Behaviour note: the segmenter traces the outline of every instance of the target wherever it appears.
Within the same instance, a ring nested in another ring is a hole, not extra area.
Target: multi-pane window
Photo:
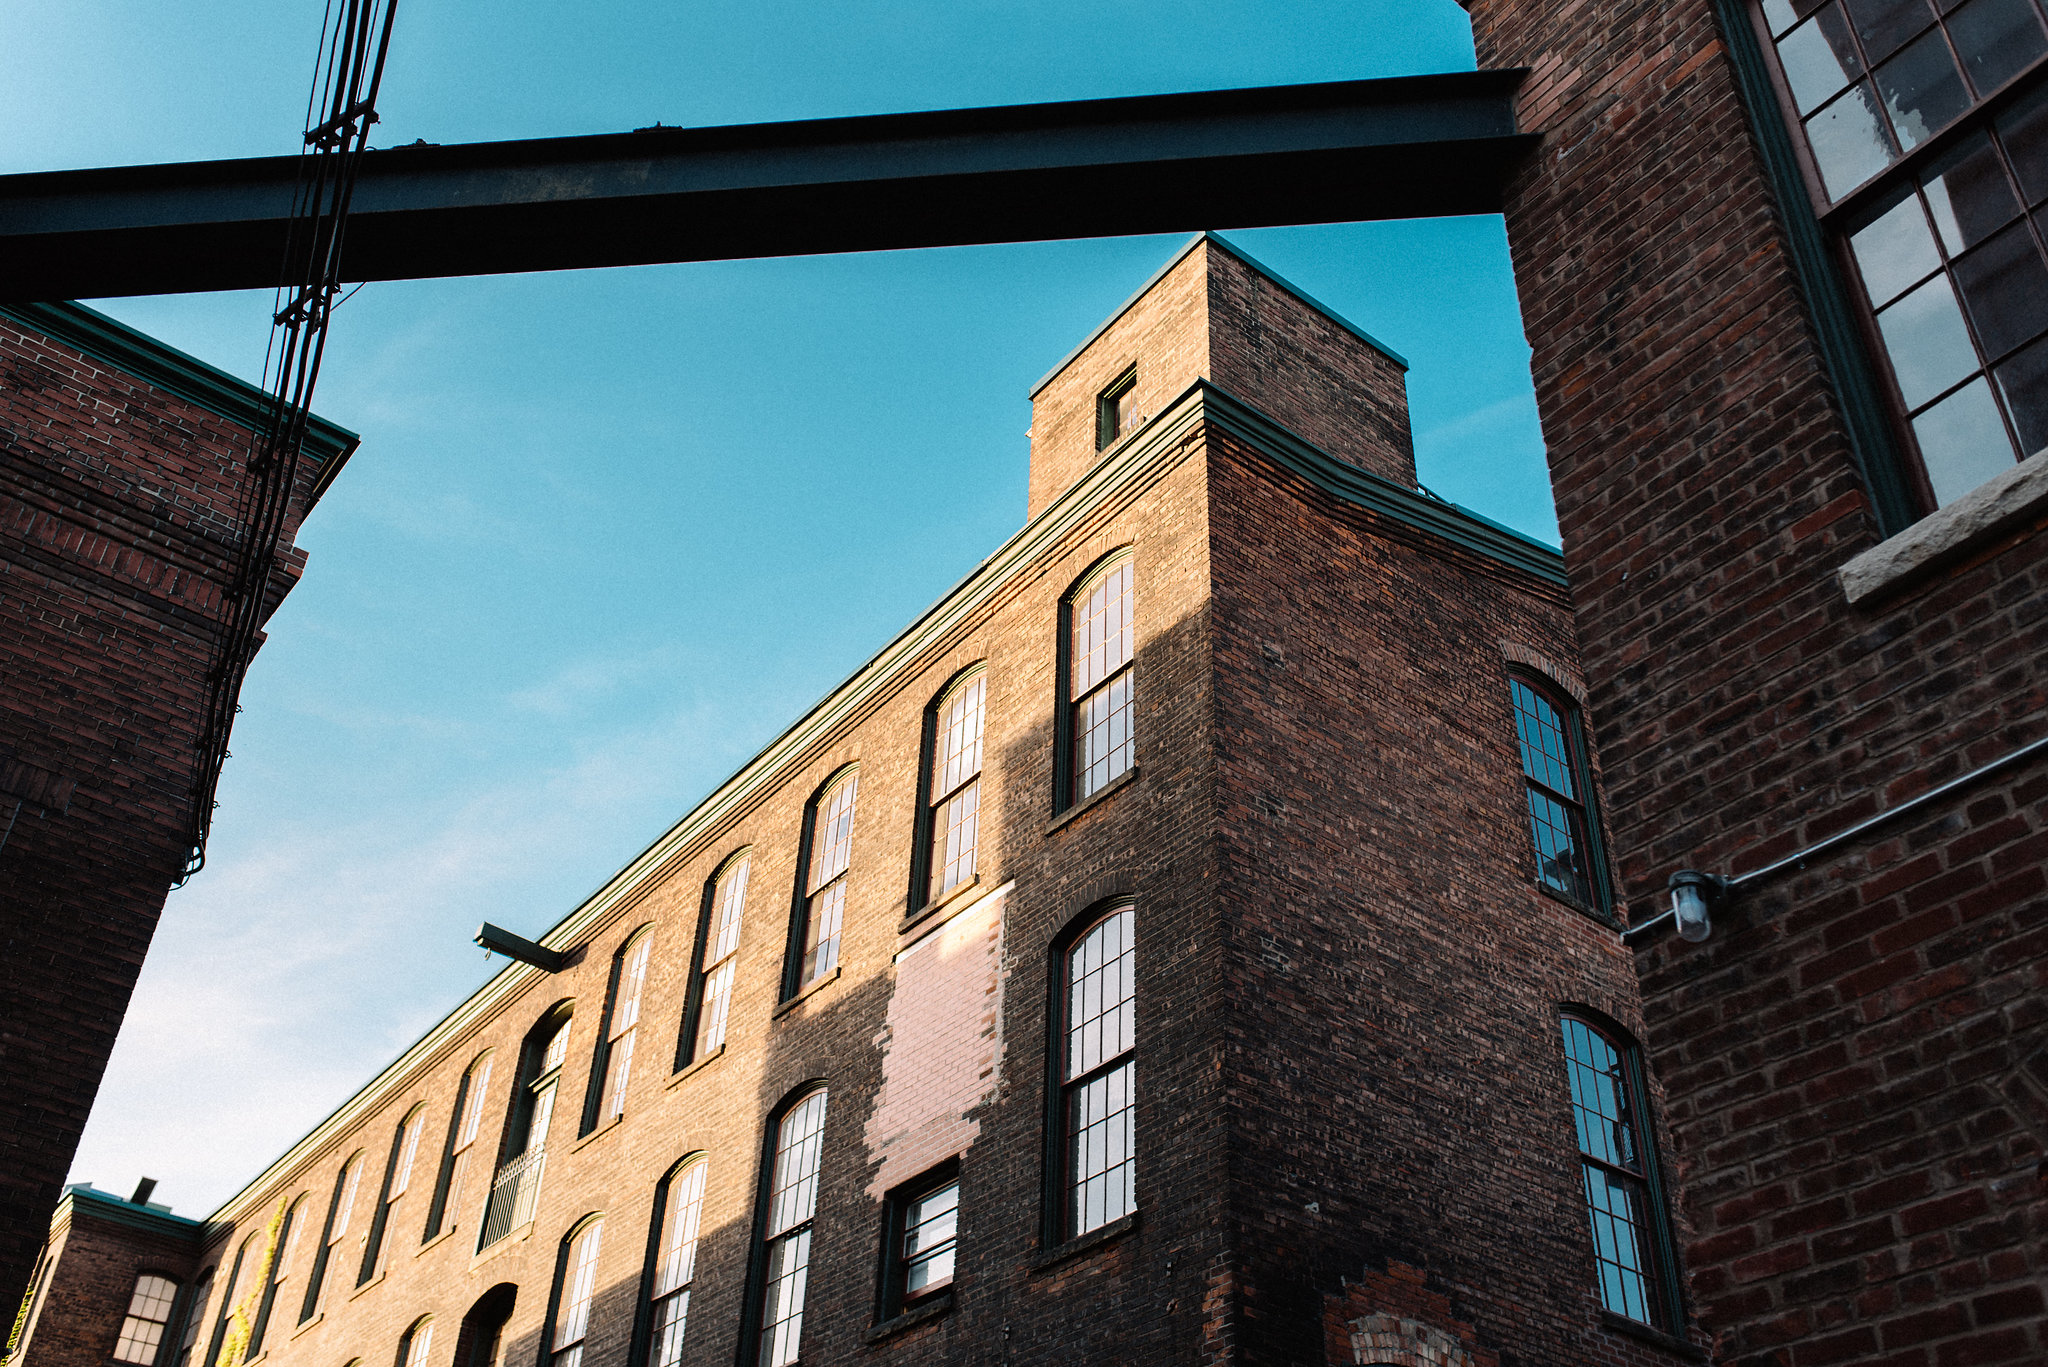
[[[1134,428],[1138,417],[1136,403],[1136,369],[1127,370],[1100,393],[1097,403],[1097,450],[1105,449]]]
[[[218,1363],[231,1318],[241,1284],[240,1278],[251,1249],[255,1246],[255,1235],[246,1236],[237,1249],[222,1287],[222,1296],[204,1362],[208,1365]]]
[[[955,1179],[907,1199],[902,1205],[901,1232],[896,1252],[896,1273],[901,1305],[910,1305],[951,1285],[955,1269],[958,1222],[959,1182]]]
[[[1567,1015],[1562,1022],[1570,1093],[1602,1302],[1609,1311],[1669,1331],[1673,1320],[1671,1281],[1664,1263],[1662,1213],[1653,1188],[1637,1070],[1632,1053],[1592,1023]]]
[[[837,966],[850,862],[858,772],[849,772],[819,796],[815,804],[803,910],[802,950],[794,985],[797,989],[830,973]]]
[[[558,1271],[557,1304],[548,1367],[580,1367],[587,1331],[603,1225],[602,1220],[592,1220],[579,1228],[567,1243]]]
[[[387,1160],[383,1185],[358,1270],[357,1285],[365,1284],[375,1275],[381,1262],[386,1232],[397,1204],[409,1188],[421,1133],[424,1127],[424,1106],[416,1106],[401,1122],[395,1134]]]
[[[1603,904],[1589,817],[1587,771],[1583,762],[1576,714],[1548,691],[1518,677],[1511,680],[1511,694],[1539,885],[1583,907],[1597,911]]]
[[[768,1205],[760,1367],[783,1367],[798,1362],[813,1221],[815,1214],[827,1096],[823,1090],[810,1093],[783,1117],[778,1127]]]
[[[440,1169],[423,1239],[431,1239],[456,1220],[472,1149],[475,1142],[492,1069],[492,1055],[487,1052],[472,1062],[459,1084]]]
[[[700,949],[702,969],[695,1042],[690,1057],[703,1059],[725,1043],[751,858],[745,854],[728,862],[717,875],[711,892],[710,943]]]
[[[175,1367],[189,1367],[197,1339],[204,1325],[204,1313],[210,1294],[215,1268],[207,1268],[200,1276],[195,1286],[186,1314]]]
[[[1069,802],[1084,800],[1130,769],[1134,762],[1134,679],[1133,560],[1126,555],[1099,572],[1078,590],[1068,601],[1071,664],[1066,722],[1071,755]]]
[[[177,1283],[160,1275],[144,1274],[137,1279],[120,1332],[114,1355],[118,1361],[139,1364],[154,1363],[172,1313],[177,1293]]]
[[[273,1308],[289,1277],[297,1241],[304,1222],[300,1217],[306,1199],[302,1196],[291,1204],[284,1216],[257,1313],[251,1329],[247,1355],[253,1357],[262,1349]]]
[[[626,1089],[630,1075],[642,995],[652,944],[652,934],[644,932],[621,951],[616,988],[602,1052],[604,1064],[599,1124],[620,1116],[624,1113]]]
[[[521,1047],[518,1076],[506,1118],[501,1152],[506,1156],[491,1180],[490,1194],[479,1235],[478,1250],[486,1248],[534,1219],[546,1166],[547,1143],[573,1021],[566,1002],[543,1016],[529,1032]]]
[[[976,875],[980,806],[979,781],[982,766],[984,705],[986,672],[979,672],[953,687],[937,707],[932,734],[931,775],[925,818],[929,844],[929,872],[928,901],[935,902]]]
[[[1926,481],[1922,496],[1938,507],[2048,445],[2048,83],[2048,18],[2036,0],[1761,0],[1761,20],[1814,168],[1825,222],[1842,235]]]
[[[358,1153],[347,1160],[337,1177],[320,1246],[316,1251],[299,1317],[302,1324],[317,1312],[326,1274],[336,1251],[343,1243],[349,1229],[364,1163],[362,1154]]]
[[[677,1367],[681,1360],[694,1277],[700,1221],[708,1164],[699,1158],[689,1163],[667,1182],[657,1213],[656,1242],[658,1253],[652,1288],[652,1331],[648,1367]]]
[[[430,1356],[433,1333],[433,1320],[429,1317],[423,1317],[412,1325],[402,1337],[397,1359],[399,1367],[426,1367]]]
[[[1134,1211],[1134,1096],[1135,970],[1134,909],[1126,905],[1107,914],[1086,930],[1065,956],[1061,1109],[1064,1152],[1064,1237],[1083,1235]]]

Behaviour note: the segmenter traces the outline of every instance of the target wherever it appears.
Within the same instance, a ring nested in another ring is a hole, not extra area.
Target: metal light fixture
[[[1726,878],[1692,869],[1685,869],[1672,874],[1668,881],[1671,899],[1671,913],[1680,937],[1689,942],[1697,943],[1708,939],[1712,931],[1709,908],[1724,895],[1730,884]]]

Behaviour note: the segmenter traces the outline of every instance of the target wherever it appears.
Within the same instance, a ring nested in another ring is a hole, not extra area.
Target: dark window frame
[[[1589,1221],[1594,1213],[1585,1184],[1584,1168],[1589,1162],[1642,1187],[1651,1227],[1648,1250],[1654,1266],[1642,1270],[1655,1319],[1645,1322],[1607,1305],[1598,1270],[1599,1252],[1582,1223],[1581,1230],[1595,1264],[1594,1290],[1605,1312],[1675,1337],[1683,1336],[1686,1316],[1678,1252],[1656,1135],[1656,1127],[1642,1052],[1632,1033],[1598,1010],[1573,1002],[1557,1009],[1554,1035],[1564,1069],[1563,1097],[1578,1179],[1580,1209]],[[1589,1030],[1616,1052],[1624,1105],[1633,1123],[1635,1147],[1641,1157],[1642,1171],[1632,1172],[1585,1152],[1579,1143],[1576,1108],[1569,1075],[1575,1061],[1565,1041],[1565,1029],[1573,1021]]]
[[[2017,104],[2048,89],[2048,50],[1983,95],[1969,96],[1962,111],[1860,183],[1830,197],[1761,0],[1716,0],[1753,121],[1774,121],[1785,145],[1762,136],[1767,161],[1789,159],[1790,178],[1769,167],[1786,210],[1796,267],[1812,304],[1832,376],[1843,399],[1883,529],[1890,534],[1937,510],[1936,495],[1913,420],[1852,244],[1851,235],[1903,200],[1917,198],[1921,175]],[[1949,247],[1937,231],[1931,235],[1941,262],[1930,279],[1945,279],[1958,292],[1957,308],[1979,366],[1916,406],[1922,416],[1980,381],[1987,385],[2016,462],[2029,455],[1993,372],[2032,347],[2048,346],[2048,331],[1993,354],[1958,287]],[[1962,80],[1975,82],[1950,28],[1959,5],[1937,16],[1933,8],[1919,30],[1876,63],[1867,62],[1862,34],[1847,31],[1863,69],[1844,90],[1821,101],[1816,111],[1848,98],[1855,87],[1869,84],[1874,70],[1930,35],[1939,35]],[[2048,227],[2030,213],[2021,195],[2018,217],[1999,231],[2020,227],[2032,235],[2037,255],[2048,260]],[[1870,440],[1868,416],[1876,416],[1885,429],[1883,440]],[[2039,17],[2048,23],[2048,3],[2029,0]],[[1803,4],[1797,28],[1822,6]],[[1886,303],[1894,304],[1922,285],[1915,284]],[[1892,469],[1871,470],[1873,454]]]
[[[297,1320],[297,1324],[304,1324],[317,1313],[329,1261],[333,1251],[333,1225],[349,1181],[350,1171],[366,1161],[367,1149],[358,1149],[346,1160],[338,1171],[307,1281],[307,1286]],[[354,1202],[360,1191],[361,1184],[359,1171],[353,1189],[349,1193],[349,1216],[354,1219]]]
[[[834,884],[851,879],[851,864],[831,881],[813,890],[809,888],[821,809],[843,783],[858,780],[861,766],[857,761],[840,765],[815,789],[804,808],[780,995],[780,1002],[792,1001],[813,983],[830,975],[833,969],[822,969],[808,979],[802,976],[813,900],[827,895]],[[838,967],[845,923],[842,915],[841,945],[835,946],[833,968]],[[855,793],[853,821],[859,823],[859,799]]]
[[[935,858],[936,818],[937,809],[972,783],[978,782],[985,771],[987,699],[985,684],[982,705],[984,751],[973,775],[934,801],[931,791],[937,769],[940,719],[957,696],[978,677],[987,679],[989,662],[983,658],[957,671],[940,688],[923,711],[908,894],[906,901],[909,917],[914,919],[947,895],[934,893],[931,886]],[[979,870],[979,839],[977,835],[977,875]]]
[[[758,1367],[766,1346],[763,1319],[765,1313],[771,1241],[767,1235],[778,1147],[783,1123],[801,1105],[821,1092],[827,1097],[826,1130],[821,1130],[818,1184],[824,1186],[826,1159],[832,1148],[826,1138],[834,1113],[830,1104],[831,1085],[826,1079],[812,1078],[793,1088],[768,1114],[764,1122],[757,1166],[756,1196],[749,1238],[749,1254],[741,1310],[741,1327],[736,1361],[743,1367]],[[806,1225],[814,1231],[819,1217],[816,1204]],[[775,1236],[784,1239],[796,1232],[794,1227]]]
[[[494,1058],[495,1050],[486,1049],[473,1058],[460,1077],[441,1160],[437,1168],[434,1190],[421,1240],[423,1244],[439,1236],[448,1225],[450,1196],[460,1194],[451,1191],[457,1164],[472,1145],[461,1145],[461,1132],[473,1091],[475,1104],[480,1110],[486,1099],[484,1092],[490,1063]],[[480,1081],[479,1068],[487,1070]]]
[[[961,1186],[961,1159],[957,1154],[885,1192],[874,1320],[878,1324],[952,1294],[958,1273],[944,1284],[912,1296],[905,1295],[908,1262],[903,1251],[909,1209],[918,1201],[949,1186]],[[960,1240],[957,1231],[954,1240],[956,1267]]]
[[[1140,1149],[1136,1093],[1137,1025],[1137,900],[1129,895],[1105,899],[1074,917],[1049,946],[1046,1076],[1040,1236],[1041,1249],[1052,1250],[1097,1231],[1076,1231],[1072,1211],[1075,1175],[1068,1127],[1074,1095],[1093,1081],[1128,1063],[1131,1068],[1131,1152],[1133,1164]],[[1073,955],[1085,938],[1111,917],[1126,910],[1132,915],[1133,980],[1132,985],[1133,1026],[1130,1047],[1072,1079],[1067,1077]],[[1132,1211],[1095,1228],[1105,1228],[1139,1210],[1133,1173]]]
[[[168,1361],[176,1367],[187,1367],[180,1359],[186,1357],[189,1349],[196,1346],[204,1324],[204,1313],[210,1300],[213,1284],[219,1265],[217,1261],[204,1267],[194,1276],[188,1289],[184,1312],[179,1321],[176,1336],[176,1344]],[[30,1297],[32,1315],[34,1288],[32,1284]],[[188,1334],[191,1339],[190,1344],[186,1341]]]
[[[695,1168],[709,1169],[708,1154],[703,1150],[693,1150],[672,1164],[662,1175],[655,1187],[642,1273],[638,1284],[634,1322],[626,1361],[634,1367],[650,1367],[655,1347],[655,1290],[661,1250],[666,1233],[667,1208],[675,1183]],[[695,1292],[695,1275],[689,1282],[663,1297]],[[702,1227],[700,1222],[698,1244],[702,1243]]]
[[[1053,788],[1052,815],[1058,816],[1084,800],[1076,796],[1077,778],[1075,763],[1076,728],[1075,721],[1079,707],[1112,684],[1115,679],[1129,673],[1134,678],[1137,657],[1135,543],[1126,543],[1097,558],[1071,583],[1059,600],[1055,661]],[[1074,647],[1074,619],[1076,605],[1123,560],[1131,562],[1133,639],[1131,658],[1113,674],[1106,676],[1078,698],[1073,693]],[[1136,710],[1134,701],[1132,723],[1132,763],[1126,774],[1137,767]]]
[[[1509,670],[1509,721],[1522,788],[1521,821],[1537,871],[1534,884],[1540,891],[1608,925],[1616,925],[1613,890],[1583,709],[1576,697],[1553,678],[1531,669],[1518,667]],[[1529,829],[1530,816],[1528,792],[1536,788],[1576,817],[1585,843],[1584,856],[1591,900],[1585,903],[1545,881],[1540,870],[1542,853]],[[1530,775],[1521,755],[1521,741],[1512,686],[1518,682],[1556,710],[1568,752],[1567,757],[1572,776],[1584,796],[1580,801],[1568,798]]]
[[[706,956],[713,947],[720,883],[744,861],[750,863],[755,847],[750,844],[737,848],[720,860],[704,883],[691,957],[688,984],[672,1071],[678,1072],[697,1062],[706,987],[710,978],[728,959],[706,965]],[[729,959],[736,960],[739,952],[737,940]],[[741,913],[743,938],[745,906],[743,893]],[[728,1013],[726,1029],[730,1028]]]
[[[1098,393],[1096,404],[1096,450],[1100,452],[1108,449],[1135,427],[1123,424],[1122,401],[1135,390],[1137,379],[1137,365],[1132,363]]]
[[[231,1316],[236,1293],[240,1290],[239,1277],[248,1251],[255,1238],[253,1231],[243,1239],[235,1251],[213,1332],[209,1338],[205,1364],[209,1367],[218,1362]]]
[[[654,927],[651,921],[634,928],[622,941],[612,956],[605,995],[592,1050],[592,1058],[578,1130],[578,1139],[592,1133],[603,1121],[604,1104],[611,1079],[610,1066],[614,1042],[611,1028],[626,967],[630,957],[644,941],[650,944]],[[644,1015],[645,974],[638,989],[641,994],[640,1008]]]
[[[164,1321],[144,1321],[161,1325],[161,1333],[148,1364],[137,1365],[131,1360],[109,1354],[109,1362],[124,1363],[132,1367],[161,1367],[174,1360],[178,1350],[177,1341],[183,1320],[179,1312],[190,1292],[192,1284],[172,1272],[153,1264],[137,1267],[124,1308],[121,1326],[124,1330],[128,1318],[137,1318],[128,1307],[132,1307],[135,1294],[144,1278],[150,1277],[169,1282],[172,1287],[171,1301]]]
[[[261,1352],[278,1292],[283,1283],[278,1274],[281,1269],[288,1274],[288,1267],[285,1262],[294,1247],[292,1238],[300,1211],[309,1198],[309,1193],[301,1193],[287,1207],[271,1257],[259,1263],[259,1273],[264,1283],[258,1311],[253,1320],[244,1360],[252,1359]]]
[[[394,1132],[355,1283],[359,1287],[367,1283],[376,1273],[393,1205],[391,1187],[402,1157],[407,1130],[415,1121],[424,1130],[426,1105],[423,1101],[409,1108],[399,1122]],[[413,1174],[408,1173],[407,1191],[411,1191]],[[417,1165],[417,1138],[414,1147],[414,1164]]]
[[[578,1237],[593,1225],[601,1225],[608,1216],[605,1211],[590,1211],[574,1221],[558,1242],[550,1291],[537,1349],[536,1367],[550,1367],[557,1350],[554,1345],[567,1275],[569,1271],[569,1255]],[[587,1344],[591,1337],[587,1318],[584,1333],[577,1344]],[[604,1288],[594,1283],[591,1299],[594,1304]],[[602,1257],[602,1237],[600,1233],[599,1257]]]

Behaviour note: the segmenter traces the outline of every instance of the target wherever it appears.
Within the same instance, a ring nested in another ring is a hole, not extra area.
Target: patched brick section
[[[236,501],[252,436],[236,424],[57,341],[0,317],[0,677],[0,829],[14,818],[0,853],[0,974],[0,1096],[0,1299],[18,1303],[164,900],[183,860],[193,765],[207,666],[236,542]],[[311,500],[319,466],[307,460],[287,516],[267,607],[273,610],[296,581],[306,560],[291,542]]]
[[[1471,0],[1479,64],[1529,67],[1519,118],[1545,140],[1512,185],[1506,213],[1608,790],[1610,830],[1634,916],[1655,914],[1667,874],[1683,866],[1736,873],[1778,860],[2041,736],[2048,711],[2048,594],[2042,526],[2021,528],[1940,573],[1857,612],[1845,604],[1834,572],[1878,536],[1813,339],[1711,3]],[[2038,762],[2000,775],[1774,880],[1717,913],[1714,938],[1697,947],[1658,937],[1640,953],[1652,1062],[1663,1080],[1693,1240],[1685,1250],[1695,1305],[1726,1363],[2048,1361],[2048,1325],[2009,1310],[2048,1274],[2043,1135],[2028,1075],[2048,989],[2048,778]]]
[[[1359,1283],[1346,1285],[1343,1294],[1329,1297],[1325,1315],[1328,1363],[1372,1364],[1376,1367],[1499,1367],[1500,1356],[1477,1346],[1474,1328],[1453,1318],[1450,1297],[1428,1290],[1426,1275],[1420,1269],[1396,1262],[1384,1272],[1371,1272]]]
[[[877,1200],[888,1190],[972,1146],[980,1128],[974,1112],[993,1097],[1002,1056],[1002,893],[987,896],[897,954],[885,1025],[873,1044],[881,1053],[881,1078],[865,1128],[866,1149],[876,1171],[867,1193]]]

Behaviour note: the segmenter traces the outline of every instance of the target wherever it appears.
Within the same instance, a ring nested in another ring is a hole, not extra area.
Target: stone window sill
[[[722,1042],[719,1046],[677,1071],[666,1086],[672,1088],[701,1071],[725,1055],[727,1046]]]
[[[1045,834],[1049,836],[1133,783],[1139,777],[1139,768],[1136,764],[1082,801],[1072,806],[1051,821],[1046,828]]]
[[[1602,1309],[1601,1316],[1603,1327],[1640,1340],[1692,1361],[1706,1361],[1706,1355],[1692,1343],[1640,1322],[1608,1310]]]
[[[294,1340],[318,1326],[324,1321],[325,1316],[323,1311],[316,1314],[310,1319],[298,1325],[291,1333],[290,1340]]]
[[[1947,506],[1846,562],[1836,573],[1848,603],[1859,607],[1981,549],[2032,520],[2048,514],[2048,450],[2035,454]]]
[[[571,1145],[569,1152],[575,1153],[609,1135],[621,1126],[626,1116],[622,1112],[604,1123],[588,1134],[581,1137]]]
[[[533,1234],[535,1222],[531,1220],[516,1227],[486,1248],[475,1254],[470,1261],[470,1270],[474,1270],[527,1240]]]
[[[950,907],[954,907],[983,884],[979,871],[974,875],[905,917],[899,926],[899,934],[907,934],[931,917]]]
[[[1133,1212],[1086,1234],[1056,1246],[1039,1255],[1031,1264],[1029,1270],[1032,1275],[1048,1271],[1078,1257],[1119,1241],[1135,1231],[1139,1225],[1139,1212]]]
[[[928,1300],[866,1330],[864,1336],[865,1343],[874,1344],[940,1318],[952,1311],[954,1307],[953,1291],[949,1288]]]
[[[380,1269],[375,1276],[354,1288],[348,1296],[351,1301],[375,1288],[385,1280],[386,1273],[385,1269]]]
[[[414,1257],[421,1256],[450,1238],[456,1233],[459,1226],[452,1222],[447,1227],[420,1246],[415,1252]]]
[[[793,996],[776,1007],[773,1013],[773,1017],[782,1017],[831,984],[839,980],[844,970],[841,966],[807,984]]]

